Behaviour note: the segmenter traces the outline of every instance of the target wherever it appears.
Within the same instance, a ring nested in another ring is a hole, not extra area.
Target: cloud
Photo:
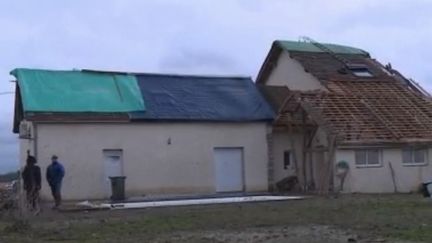
[[[221,53],[217,53],[209,50],[185,49],[177,52],[169,54],[161,59],[159,68],[162,70],[166,70],[170,71],[175,70],[186,72],[197,72],[197,71],[213,73],[230,72],[235,72],[238,68],[236,61],[228,55],[225,55]]]

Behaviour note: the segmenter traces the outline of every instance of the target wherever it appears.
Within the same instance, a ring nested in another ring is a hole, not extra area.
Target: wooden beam
[[[312,191],[316,189],[315,184],[314,166],[313,159],[313,154],[312,152],[308,152],[307,155],[309,155],[307,160],[309,169],[309,174],[310,178],[308,186],[308,190],[312,190]]]
[[[291,148],[293,156],[293,160],[295,175],[296,175],[298,179],[299,177],[298,163],[297,156],[295,142],[293,134],[293,132],[292,128],[290,124],[288,124],[289,137],[291,145]]]
[[[278,110],[276,118],[274,120],[273,124],[276,124],[278,121],[284,109],[288,103],[290,99],[295,95],[293,94],[291,94],[285,98]]]
[[[324,173],[321,178],[321,185],[319,194],[326,195],[329,193],[330,185],[330,181],[332,173],[333,167],[333,161],[336,148],[336,142],[337,140],[335,135],[328,135],[328,141],[329,151],[328,151],[326,160],[325,164],[326,168],[324,168]]]
[[[288,103],[291,99],[292,98],[294,97],[294,93],[291,93],[290,95],[285,98],[282,104],[279,108],[278,113],[280,114],[284,109]]]
[[[314,139],[316,134],[317,134],[318,128],[319,127],[314,127],[310,135],[307,145],[308,148],[310,148],[312,144],[313,140]]]
[[[306,164],[306,160],[307,154],[306,149],[309,141],[307,140],[309,139],[306,128],[306,113],[303,109],[302,114],[302,122],[303,124],[302,129],[303,137],[302,156],[302,166],[303,184],[303,190],[306,191],[307,189],[307,181]]]
[[[365,100],[361,99],[360,98],[360,103],[362,103],[370,112],[376,119],[382,123],[387,131],[392,134],[394,138],[398,139],[401,138],[401,135],[395,131],[396,130],[392,128],[393,126],[393,125],[385,120],[385,118],[381,117],[380,113],[379,111],[375,111],[372,106],[369,105]]]
[[[312,149],[311,147],[313,143],[313,141],[317,133],[319,127],[315,126],[311,129],[308,129],[309,133],[310,132],[307,143],[306,144],[306,162],[308,166],[309,172],[309,178],[310,178],[307,185],[307,189],[310,190],[315,190],[315,182],[313,164],[313,156],[314,152],[310,150]]]

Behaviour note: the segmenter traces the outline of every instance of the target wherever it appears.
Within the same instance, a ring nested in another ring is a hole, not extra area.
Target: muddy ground
[[[239,204],[145,209],[89,212],[59,212],[46,209],[38,216],[29,216],[18,224],[11,214],[3,212],[0,223],[0,242],[195,242],[286,242],[290,243],[315,242],[432,242],[432,201],[423,198],[419,195],[347,195],[337,198],[328,198],[316,197],[299,201],[267,202]]]
[[[252,228],[231,231],[227,230],[204,231],[198,232],[184,232],[157,237],[153,242],[235,242],[243,243],[250,242],[286,243],[335,243],[358,242],[369,242],[372,240],[376,241],[381,239],[361,239],[358,235],[328,226],[307,226],[272,227]]]

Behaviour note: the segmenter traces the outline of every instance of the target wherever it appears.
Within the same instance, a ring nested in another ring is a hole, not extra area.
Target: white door
[[[214,151],[215,175],[216,181],[216,192],[238,192],[244,190],[243,167],[243,148],[215,148]]]
[[[123,167],[122,150],[104,150],[103,152],[105,168],[105,186],[107,195],[111,195],[111,183],[109,177],[121,176],[125,175],[123,173]]]

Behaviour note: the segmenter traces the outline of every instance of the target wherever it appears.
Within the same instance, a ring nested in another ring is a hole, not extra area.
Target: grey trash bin
[[[109,177],[111,182],[111,186],[112,192],[111,200],[116,201],[121,201],[125,199],[125,181],[126,177],[124,176],[119,176],[115,177]]]
[[[425,182],[427,183],[422,183],[422,187],[421,190],[424,197],[431,197],[432,195],[432,182]]]

